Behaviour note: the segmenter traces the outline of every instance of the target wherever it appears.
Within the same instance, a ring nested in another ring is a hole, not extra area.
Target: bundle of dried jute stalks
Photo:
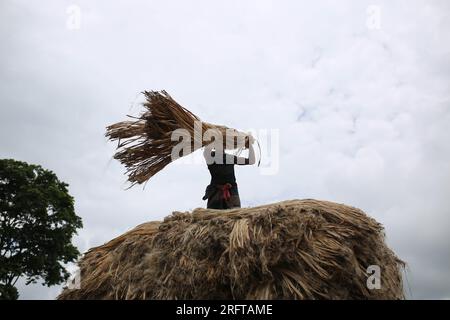
[[[191,212],[174,212],[163,220],[143,224],[103,245],[89,250],[78,263],[81,276],[78,290],[65,289],[57,299],[180,299],[193,300],[216,299],[225,300],[264,299],[347,299],[404,299],[403,278],[404,264],[385,243],[383,226],[359,209],[353,207],[326,201],[296,199],[256,207],[219,210],[197,208]],[[376,266],[380,269],[378,275],[371,270]]]
[[[118,160],[125,165],[128,178],[132,185],[144,183],[170,163],[180,157],[185,156],[214,141],[218,143],[220,139],[225,149],[242,149],[248,146],[249,134],[221,125],[216,125],[202,121],[194,114],[179,104],[165,91],[143,91],[146,100],[143,104],[145,110],[137,117],[128,116],[134,120],[118,122],[107,127],[106,136],[112,141],[118,140],[118,146],[114,158]],[[180,148],[180,137],[184,147]],[[178,149],[173,149],[178,146]]]

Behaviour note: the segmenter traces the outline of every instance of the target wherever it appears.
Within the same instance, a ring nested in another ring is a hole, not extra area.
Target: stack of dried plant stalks
[[[185,129],[191,139],[191,149],[178,156],[185,156],[208,144],[211,140],[204,141],[203,136],[194,134],[194,123],[197,121],[201,123],[201,132],[205,133],[208,129],[215,130],[223,137],[224,144],[228,142],[228,146],[239,145],[235,143],[241,139],[246,143],[248,134],[220,125],[216,125],[201,121],[198,117],[180,105],[165,91],[143,91],[146,100],[143,104],[145,109],[140,116],[131,121],[125,121],[114,124],[107,127],[106,136],[113,141],[118,140],[118,149],[114,157],[125,165],[129,181],[133,184],[140,184],[145,182],[173,161],[172,156],[172,148],[180,142],[172,140],[172,133],[178,129]],[[234,135],[226,135],[228,129]]]
[[[197,209],[192,212],[175,212],[163,221],[144,224],[104,245],[88,251],[79,263],[81,270],[81,290],[64,290],[58,299],[403,299],[402,273],[403,263],[385,244],[382,226],[359,209],[331,202],[311,200],[292,200],[258,207],[226,210]],[[377,264],[381,269],[381,288],[372,290],[367,288],[367,267]]]

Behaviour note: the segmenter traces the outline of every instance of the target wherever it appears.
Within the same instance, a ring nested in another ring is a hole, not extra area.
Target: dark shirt
[[[236,180],[234,168],[234,165],[238,164],[238,157],[224,153],[222,155],[222,159],[220,159],[216,162],[214,157],[215,155],[215,151],[211,151],[211,159],[212,163],[207,165],[211,175],[211,184],[224,184],[229,183],[236,186]],[[248,164],[249,159],[245,159],[244,164]]]

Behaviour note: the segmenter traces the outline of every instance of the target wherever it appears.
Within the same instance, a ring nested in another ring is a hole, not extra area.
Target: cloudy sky
[[[74,241],[81,251],[103,243],[145,221],[158,220],[176,210],[189,210],[206,205],[201,199],[210,175],[201,162],[172,164],[152,179],[145,188],[136,187],[128,191],[123,167],[112,158],[115,145],[104,138],[105,126],[125,119],[125,114],[139,114],[139,91],[165,89],[180,103],[205,120],[241,129],[276,130],[280,141],[263,160],[278,164],[278,169],[267,175],[258,167],[236,168],[243,207],[296,198],[324,199],[358,207],[385,225],[388,245],[408,264],[406,289],[408,297],[419,299],[450,299],[450,142],[450,2],[446,0],[426,0],[255,1],[165,1],[50,1],[2,0],[0,4],[0,158],[13,158],[41,165],[52,170],[69,185],[84,226]],[[21,299],[53,299],[61,287],[27,286],[20,284]]]

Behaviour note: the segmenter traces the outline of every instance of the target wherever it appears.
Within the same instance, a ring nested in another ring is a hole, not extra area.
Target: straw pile
[[[175,212],[160,222],[146,223],[104,245],[88,251],[79,263],[81,270],[81,289],[63,291],[58,299],[404,299],[401,272],[404,265],[385,244],[382,226],[359,209],[335,203],[315,200],[292,200],[258,207],[226,210],[197,209],[192,212]],[[368,275],[366,271],[369,265],[379,265],[381,269],[381,289],[369,290],[366,285]]]
[[[113,157],[125,165],[128,178],[132,185],[144,183],[170,163],[176,159],[172,159],[172,150],[180,141],[172,141],[172,133],[176,130],[182,129],[186,133],[185,137],[190,147],[182,150],[182,154],[177,154],[177,158],[185,156],[214,141],[211,137],[204,139],[203,134],[208,130],[212,136],[216,135],[221,137],[226,149],[236,149],[245,147],[248,143],[248,134],[222,125],[216,125],[201,121],[198,117],[180,105],[165,91],[143,91],[146,101],[143,105],[145,109],[139,117],[131,117],[134,121],[123,121],[106,127],[106,137],[112,141],[118,141],[117,153]],[[196,122],[200,123],[198,133],[194,132]]]

